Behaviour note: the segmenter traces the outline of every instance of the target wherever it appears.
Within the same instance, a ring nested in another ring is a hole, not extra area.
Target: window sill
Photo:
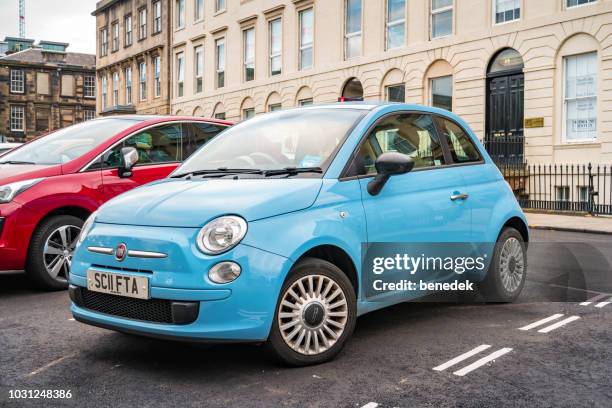
[[[225,9],[221,9],[223,10],[219,10],[214,12],[213,17],[215,17],[224,13],[228,10]]]
[[[521,21],[521,19],[519,18],[517,19],[506,21],[499,23],[493,23],[494,28],[495,27],[507,25],[513,23],[515,23]]]
[[[561,149],[583,148],[594,147],[592,148],[601,147],[601,143],[596,139],[584,139],[586,140],[568,141],[564,141],[560,144],[555,144],[553,148],[563,150]]]

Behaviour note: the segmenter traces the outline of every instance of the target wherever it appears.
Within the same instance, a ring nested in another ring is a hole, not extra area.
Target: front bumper
[[[0,204],[0,271],[17,270],[24,270],[30,238],[39,220],[38,215],[19,204],[14,202]]]
[[[71,296],[74,296],[71,310],[76,320],[102,327],[156,337],[191,340],[234,341],[262,341],[268,338],[280,289],[291,263],[290,259],[249,246],[241,244],[226,253],[216,256],[206,256],[195,247],[195,239],[198,229],[159,227],[143,227],[95,224],[86,240],[76,251],[70,274]],[[171,307],[197,304],[197,316],[191,321],[149,321],[135,318],[127,313],[110,313],[103,309],[94,310],[75,296],[87,287],[87,272],[89,268],[128,275],[148,276],[150,284],[150,296],[152,301],[168,301]],[[123,262],[116,261],[114,256],[90,252],[86,249],[90,246],[115,248],[120,243],[125,243],[129,249],[161,252],[169,255],[163,259],[136,259],[128,258]],[[242,269],[241,275],[233,282],[226,284],[216,284],[208,280],[208,270],[216,263],[229,260],[239,263]]]

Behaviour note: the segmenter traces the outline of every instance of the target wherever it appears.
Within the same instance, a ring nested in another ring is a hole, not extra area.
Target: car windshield
[[[216,170],[267,171],[273,170],[292,169],[327,168],[336,152],[355,123],[364,116],[366,111],[358,109],[337,109],[326,107],[315,108],[293,109],[259,116],[243,122],[227,130],[198,151],[174,172],[174,176]]]
[[[141,121],[129,118],[106,118],[89,121],[61,129],[31,142],[12,152],[7,153],[0,157],[0,164],[9,162],[16,163],[47,165],[54,165],[66,163],[83,155],[102,143],[109,138]]]

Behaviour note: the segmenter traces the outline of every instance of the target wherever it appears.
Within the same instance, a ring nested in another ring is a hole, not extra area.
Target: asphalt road
[[[612,293],[612,236],[541,231],[533,231],[529,260],[529,279],[518,303],[504,305],[429,303],[407,303],[359,317],[355,334],[339,357],[333,362],[308,368],[288,368],[276,363],[261,345],[194,345],[140,338],[83,325],[70,319],[67,293],[42,293],[31,290],[21,274],[0,275],[0,406],[56,406],[153,407],[157,406],[240,407],[376,407],[454,406],[459,407],[610,407],[612,403],[612,304],[603,304],[611,295],[580,306],[582,301],[595,295],[569,286]],[[72,391],[70,400],[10,400],[9,390],[59,389]],[[471,350],[473,355],[451,365],[453,359]],[[528,325],[550,317],[549,321],[532,328]]]

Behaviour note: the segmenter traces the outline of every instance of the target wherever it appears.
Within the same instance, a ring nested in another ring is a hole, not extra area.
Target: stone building
[[[171,0],[103,0],[98,2],[92,15],[96,16],[98,113],[104,115],[123,113],[156,114],[169,114],[170,100],[169,86],[170,82],[169,62],[170,38],[171,40],[169,21]]]
[[[467,120],[496,159],[556,163],[612,162],[612,0],[212,0],[172,0],[172,86],[171,113],[224,117],[231,120],[240,120],[271,110],[311,103],[334,102],[340,99],[390,100],[437,106],[452,110]]]
[[[67,52],[68,44],[41,40],[38,45],[33,45],[33,40],[28,40],[27,47],[22,47],[23,51],[16,51],[12,45],[16,42],[10,39],[4,40],[8,44],[6,56],[0,58],[0,138],[9,141],[25,141],[59,128],[65,127],[95,117],[95,55]]]

